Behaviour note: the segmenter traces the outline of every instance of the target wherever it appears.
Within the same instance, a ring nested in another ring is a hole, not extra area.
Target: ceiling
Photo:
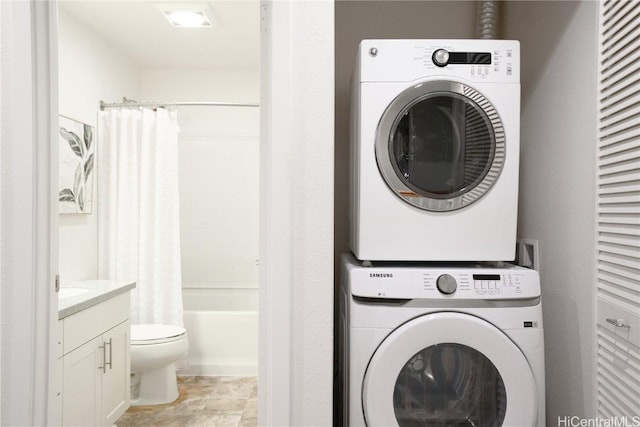
[[[58,5],[62,12],[85,25],[135,62],[143,69],[184,69],[257,70],[259,66],[259,32],[260,8],[258,0],[228,0],[222,1],[172,0],[168,1],[138,0],[58,0]],[[197,3],[206,3],[215,16],[217,23],[213,28],[174,28],[155,5],[161,3]]]

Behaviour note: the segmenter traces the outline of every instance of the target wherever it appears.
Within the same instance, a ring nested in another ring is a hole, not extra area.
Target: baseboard
[[[258,376],[258,368],[257,364],[240,364],[200,365],[190,364],[188,368],[177,370],[177,376]]]

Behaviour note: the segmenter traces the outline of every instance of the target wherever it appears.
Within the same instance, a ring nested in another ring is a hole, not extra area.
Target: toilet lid
[[[131,344],[145,345],[181,340],[187,331],[182,327],[173,325],[155,324],[133,324],[131,327]]]

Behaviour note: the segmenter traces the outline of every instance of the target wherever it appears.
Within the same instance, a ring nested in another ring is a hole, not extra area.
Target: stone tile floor
[[[145,427],[149,426],[168,427],[240,427],[257,426],[257,377],[198,377],[178,377],[178,384],[180,396],[175,402],[162,405],[131,407],[116,423],[117,427]]]

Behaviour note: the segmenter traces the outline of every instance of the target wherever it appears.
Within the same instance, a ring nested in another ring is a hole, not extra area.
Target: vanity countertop
[[[61,285],[61,292],[58,297],[58,319],[62,319],[83,310],[114,297],[120,294],[134,289],[136,286],[135,282],[123,281],[99,280],[86,280],[84,281],[71,282]],[[69,296],[64,296],[65,292]]]

